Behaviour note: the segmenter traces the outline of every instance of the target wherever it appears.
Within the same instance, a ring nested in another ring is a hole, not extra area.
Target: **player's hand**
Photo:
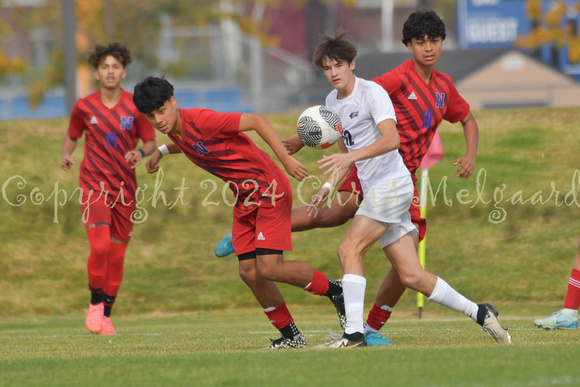
[[[307,211],[309,216],[315,218],[317,215],[320,209],[325,203],[330,193],[330,189],[325,187],[324,187],[316,193],[312,198],[311,202],[308,206]]]
[[[67,171],[71,168],[71,166],[75,164],[75,160],[73,156],[72,155],[62,156],[60,167],[62,170]]]
[[[456,170],[457,176],[461,178],[466,178],[470,177],[474,169],[475,159],[467,156],[463,156],[458,158],[453,165],[458,166]]]
[[[125,154],[125,158],[126,162],[130,164],[132,169],[134,169],[140,164],[142,160],[142,156],[140,151],[136,150],[131,150],[133,151],[130,151]]]
[[[328,169],[322,174],[327,175],[330,173],[337,173],[343,170],[349,170],[354,162],[350,161],[349,153],[336,153],[328,156],[324,155],[322,159],[317,162],[322,165],[320,165],[319,169]]]
[[[286,139],[282,139],[282,143],[290,156],[300,151],[304,146],[304,144],[297,134]]]
[[[288,156],[282,162],[286,171],[293,177],[299,181],[303,180],[309,176],[307,168],[298,161],[292,157]]]
[[[149,158],[146,162],[145,164],[147,172],[151,174],[155,173],[159,170],[159,166],[158,165],[161,160],[163,156],[159,150],[156,150]]]

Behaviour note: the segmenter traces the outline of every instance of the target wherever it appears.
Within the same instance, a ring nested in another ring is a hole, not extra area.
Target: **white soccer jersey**
[[[341,100],[337,99],[337,89],[330,92],[326,99],[326,106],[338,114],[341,120],[342,138],[349,152],[369,146],[382,136],[377,128],[377,124],[387,119],[397,120],[391,100],[385,90],[376,83],[362,79],[356,78],[353,92],[346,98]],[[410,175],[397,149],[369,159],[356,162],[359,177],[365,196],[374,185],[408,175]]]

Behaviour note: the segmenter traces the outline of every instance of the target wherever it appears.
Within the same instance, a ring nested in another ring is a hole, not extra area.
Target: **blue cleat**
[[[232,242],[232,234],[230,233],[221,238],[214,249],[214,254],[219,258],[225,257],[235,252],[234,251],[234,250]]]
[[[538,319],[534,320],[534,324],[539,328],[547,329],[551,330],[560,329],[578,329],[578,322],[577,311],[573,311],[569,309],[561,309],[548,318],[542,319]]]
[[[391,341],[379,333],[377,332],[370,331],[365,334],[365,338],[369,346],[389,346],[393,345]]]

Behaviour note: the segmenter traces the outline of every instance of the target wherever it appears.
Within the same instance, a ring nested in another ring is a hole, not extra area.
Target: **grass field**
[[[117,319],[117,328],[120,334],[114,337],[91,336],[78,322],[69,318],[39,317],[28,321],[9,319],[0,322],[1,385],[11,386],[80,385],[217,385],[222,386],[245,385],[314,385],[471,386],[572,386],[580,384],[580,373],[577,366],[578,340],[576,331],[543,332],[531,327],[528,318],[509,318],[505,321],[511,328],[516,343],[509,347],[497,345],[472,322],[462,318],[440,318],[419,320],[412,318],[394,318],[388,324],[389,337],[396,343],[394,347],[343,351],[310,349],[273,352],[257,350],[276,334],[263,323],[262,317],[250,310],[227,310],[213,312],[187,313],[159,316],[121,317]],[[317,309],[296,307],[295,312],[312,345],[326,341],[326,327],[338,328],[337,322],[328,318],[317,318]]]
[[[313,349],[275,353],[258,351],[278,336],[237,274],[236,259],[218,259],[213,256],[214,243],[231,228],[231,209],[225,185],[177,155],[163,161],[163,175],[149,175],[139,169],[139,184],[144,191],[141,223],[136,225],[126,261],[125,277],[112,315],[119,335],[113,338],[88,335],[83,323],[88,300],[86,273],[87,243],[74,193],[83,144],[76,150],[77,167],[68,174],[58,169],[61,142],[67,120],[0,122],[2,137],[0,167],[0,272],[0,385],[293,385],[328,384],[339,385],[506,386],[580,385],[580,372],[577,366],[579,333],[537,331],[532,322],[535,317],[544,317],[561,308],[578,242],[576,222],[580,214],[580,155],[577,151],[579,109],[523,109],[474,112],[480,127],[480,147],[474,175],[469,180],[455,178],[453,161],[465,151],[460,125],[442,125],[441,132],[446,157],[429,171],[431,190],[428,209],[427,268],[474,301],[494,303],[513,337],[513,346],[498,346],[469,319],[428,302],[419,321],[414,292],[404,294],[385,330],[396,346],[355,351],[322,351]],[[305,260],[330,277],[342,276],[335,251],[348,225],[293,234],[294,251],[286,254],[287,259]],[[283,284],[281,288],[300,329],[305,332],[312,347],[326,340],[327,328],[339,328],[330,302]],[[365,257],[368,280],[366,310],[370,308],[375,290],[389,267],[378,246]],[[282,137],[291,135],[297,115],[273,115],[269,117]],[[306,149],[296,156],[315,175],[320,152]],[[296,206],[315,191],[312,187],[293,182]]]

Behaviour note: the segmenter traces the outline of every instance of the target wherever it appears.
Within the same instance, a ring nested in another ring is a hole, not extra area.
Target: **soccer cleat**
[[[497,319],[498,313],[493,305],[486,303],[478,305],[479,309],[478,316],[478,322],[487,333],[499,343],[511,344],[511,337],[509,334],[507,329],[502,326]]]
[[[261,349],[264,350],[274,350],[294,348],[305,348],[307,345],[307,341],[305,337],[301,332],[292,339],[283,337],[278,338],[280,339],[273,340],[271,339],[272,343],[271,345]]]
[[[94,305],[90,303],[89,309],[87,313],[85,324],[89,331],[94,334],[99,334],[102,329],[103,317],[104,309],[104,305],[101,301],[101,303]]]
[[[231,233],[227,235],[226,235],[220,239],[214,249],[214,254],[219,258],[227,256],[235,252],[234,251],[234,250],[232,242],[232,235]]]
[[[377,332],[370,331],[365,334],[365,338],[367,342],[368,346],[389,346],[393,345],[392,342],[381,334]]]
[[[342,291],[339,295],[335,295],[329,297],[335,307],[337,314],[339,318],[340,325],[343,331],[346,327],[346,316],[344,300],[344,295]],[[341,280],[335,280],[331,282],[336,283],[342,290],[342,284]]]
[[[577,312],[575,311],[576,315],[572,315],[565,310],[561,309],[548,318],[542,319],[538,319],[534,320],[534,324],[539,328],[547,329],[551,330],[560,329],[578,329],[578,321]]]
[[[327,343],[316,346],[315,348],[340,348],[338,349],[346,348],[348,349],[353,348],[364,347],[369,346],[365,338],[365,335],[359,332],[352,334],[343,334],[342,336]]]
[[[101,335],[115,335],[117,334],[112,324],[111,319],[112,318],[108,317],[104,316],[102,320],[102,328],[100,332]]]

